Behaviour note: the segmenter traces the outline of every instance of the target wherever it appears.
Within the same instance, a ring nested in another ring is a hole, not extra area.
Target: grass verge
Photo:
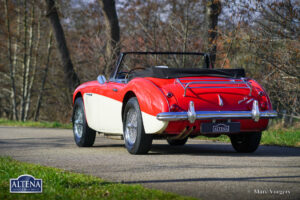
[[[266,131],[264,131],[262,135],[261,144],[266,145],[274,145],[283,146],[296,147],[300,147],[300,129],[298,128],[296,129],[270,129]],[[216,138],[209,138],[204,136],[200,136],[196,139],[208,140],[226,142],[230,142],[230,140],[228,136],[222,135],[220,137]]]
[[[80,200],[89,199],[143,199],[192,199],[194,198],[180,196],[172,193],[169,193],[158,190],[147,189],[140,185],[130,185],[108,182],[96,177],[70,172],[59,169],[21,162],[12,159],[8,157],[0,157],[0,199],[60,199],[76,199]],[[9,178],[16,178],[23,174],[29,174],[35,177],[43,180],[43,193],[29,194],[13,194],[9,193]]]
[[[20,121],[7,120],[7,119],[0,118],[0,125],[5,126],[22,127],[30,127],[47,128],[57,128],[70,129],[72,128],[72,124],[71,123],[67,124],[65,124],[57,122],[51,122],[33,121],[28,121],[24,122]]]

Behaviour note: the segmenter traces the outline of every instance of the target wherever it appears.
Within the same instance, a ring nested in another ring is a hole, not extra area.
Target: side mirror
[[[104,75],[100,75],[97,77],[97,81],[101,84],[104,84],[106,81],[106,79]]]

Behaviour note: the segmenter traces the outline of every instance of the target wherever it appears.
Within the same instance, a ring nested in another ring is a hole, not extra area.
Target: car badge
[[[238,104],[240,104],[249,99],[247,98],[249,97],[244,97],[243,99],[238,101]]]
[[[220,95],[218,95],[219,105],[219,106],[223,106],[224,104],[222,99]]]

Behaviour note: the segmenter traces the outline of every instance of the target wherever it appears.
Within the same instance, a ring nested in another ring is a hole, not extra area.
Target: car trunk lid
[[[192,101],[194,102],[196,110],[201,110],[205,111],[214,110],[237,110],[251,110],[252,106],[252,101],[257,99],[253,97],[252,87],[250,83],[244,78],[234,78],[212,77],[183,77],[185,78],[165,79],[151,79],[157,86],[161,88],[166,95],[173,96],[176,100],[176,104],[178,105],[179,111],[187,111],[189,106],[189,102]],[[169,98],[172,105],[175,101],[172,101],[170,96]]]

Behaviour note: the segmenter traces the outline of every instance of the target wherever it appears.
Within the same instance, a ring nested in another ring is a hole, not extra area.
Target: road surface
[[[151,152],[147,155],[130,155],[124,147],[123,141],[108,139],[98,134],[94,146],[90,148],[79,148],[74,144],[72,130],[54,129],[26,128],[0,127],[0,156],[10,156],[18,160],[66,169],[71,171],[95,175],[110,181],[132,184],[138,183],[150,188],[158,189],[203,199],[293,199],[300,199],[300,148],[293,148],[270,146],[262,146],[253,154],[237,154],[229,144],[208,141],[190,140],[184,147],[171,147],[163,140],[155,140]]]

